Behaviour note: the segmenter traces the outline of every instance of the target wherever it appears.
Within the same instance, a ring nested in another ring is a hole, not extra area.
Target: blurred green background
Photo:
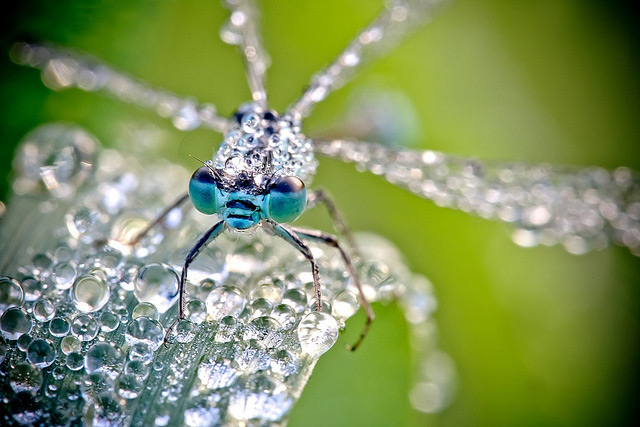
[[[600,425],[629,424],[638,416],[639,296],[640,263],[624,249],[615,247],[576,258],[557,247],[524,249],[509,242],[510,227],[439,207],[340,162],[323,159],[315,184],[330,190],[354,230],[381,233],[400,247],[412,269],[432,279],[438,299],[439,345],[454,359],[458,370],[458,392],[450,407],[435,416],[414,412],[407,399],[413,368],[406,323],[397,306],[373,306],[378,317],[369,338],[355,355],[338,345],[321,359],[291,418],[290,425]],[[626,165],[640,170],[640,78],[639,21],[631,2],[534,0],[513,2],[459,0],[442,9],[434,20],[386,57],[369,65],[355,81],[320,104],[305,124],[306,134],[338,124],[353,91],[376,86],[404,93],[416,110],[420,128],[419,147],[484,158],[612,167]],[[111,99],[74,90],[54,94],[40,84],[38,72],[11,64],[6,53],[13,40],[48,40],[90,52],[121,69],[174,92],[217,104],[220,113],[228,114],[249,97],[239,55],[216,36],[228,13],[215,1],[32,1],[1,5],[5,23],[1,39],[0,199],[6,203],[14,146],[33,126],[56,119],[82,124],[108,145],[123,122],[147,123],[163,131],[170,142],[157,153],[195,168],[191,155],[206,159],[221,137],[205,129],[183,134],[152,114]],[[280,112],[299,94],[313,73],[328,62],[381,7],[379,0],[278,1],[261,2],[265,43],[274,61],[267,78],[271,105]],[[341,340],[352,341],[363,320],[357,317]],[[308,225],[328,227],[321,215],[310,215]]]

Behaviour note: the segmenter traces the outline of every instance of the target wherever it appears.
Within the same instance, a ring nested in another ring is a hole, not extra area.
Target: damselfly
[[[591,203],[571,194],[569,199],[553,199],[559,204],[552,208],[544,203],[553,194],[566,194],[555,186],[555,179],[559,180],[562,188],[578,189],[577,193],[584,193],[593,200],[602,201],[602,194],[611,195],[620,190],[613,198],[632,203],[637,192],[636,176],[623,169],[612,175],[600,170],[560,172],[546,167],[529,167],[518,165],[485,167],[482,163],[445,156],[435,152],[415,153],[404,151],[397,152],[382,148],[358,144],[347,141],[322,142],[314,139],[317,149],[324,154],[355,161],[394,182],[407,186],[413,191],[437,200],[439,204],[456,207],[488,217],[495,217],[519,224],[520,230],[516,236],[523,245],[560,241],[572,252],[583,252],[592,246],[600,247],[611,239],[637,250],[637,245],[634,241],[634,212],[613,201],[613,210],[628,212],[628,223],[622,225],[622,229],[608,222],[606,211],[594,217],[588,207]],[[212,115],[207,116],[211,111],[188,102],[172,110],[174,121],[178,127],[187,128],[194,126],[194,120],[203,123],[212,118],[211,127],[222,129],[226,120]],[[255,40],[242,47],[246,55],[254,99],[262,110],[260,120],[262,126],[266,108],[260,105],[265,99],[260,84],[262,73],[260,61],[251,61],[252,55],[259,57],[261,48],[256,49]],[[230,32],[225,34],[229,42],[240,33],[238,41],[251,39],[250,13],[235,13],[236,22],[232,19]],[[332,89],[335,83],[330,80],[326,88],[322,84],[307,93],[306,101],[293,107],[293,111],[305,112],[308,106],[325,97],[323,90]],[[356,68],[360,61],[359,55],[347,50],[338,58],[337,67],[347,69]],[[401,1],[386,13],[401,24],[414,15],[403,10]],[[570,217],[563,216],[561,208],[575,203],[579,205],[577,212],[566,212]],[[503,193],[506,183],[516,183],[515,194]],[[372,40],[376,45],[376,31],[358,39]],[[540,189],[540,199],[528,198]],[[524,201],[518,199],[524,190]],[[65,73],[65,69],[49,71]],[[476,188],[478,182],[483,184]]]

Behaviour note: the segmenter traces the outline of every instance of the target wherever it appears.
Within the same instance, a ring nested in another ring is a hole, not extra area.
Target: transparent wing
[[[345,140],[314,140],[315,149],[319,154],[355,163],[358,169],[383,176],[386,180],[421,197],[432,200],[438,205],[458,209],[489,219],[496,219],[514,224],[517,228],[512,235],[514,241],[521,246],[547,245],[561,243],[567,251],[578,254],[605,247],[611,242],[628,247],[634,255],[640,256],[640,174],[623,167],[610,171],[596,167],[585,168],[552,166],[547,164],[501,163],[454,156],[432,151],[418,151],[394,149],[371,143]]]
[[[355,73],[361,65],[374,57],[382,55],[399,41],[418,24],[425,23],[431,18],[433,7],[442,0],[394,0],[386,2],[386,7],[369,25],[359,32],[356,36],[337,57],[334,61],[313,76],[309,85],[301,97],[288,108],[287,113],[293,117],[301,119],[309,115],[313,106],[324,99],[331,92],[343,86]]]
[[[270,63],[270,59],[261,42],[258,23],[259,14],[254,0],[225,0],[225,5],[231,12],[229,22],[221,29],[220,36],[224,42],[233,45],[237,45],[243,55],[247,77],[253,100],[263,108],[267,108],[267,96],[265,86],[265,74]]]
[[[171,119],[175,127],[181,130],[190,130],[200,127],[209,128],[219,132],[225,132],[230,126],[229,120],[218,115],[215,106],[208,104],[201,104],[193,99],[181,97],[167,91],[157,88],[117,70],[87,54],[51,45],[44,45],[17,43],[11,48],[11,57],[17,63],[41,70],[42,80],[50,89],[59,90],[70,88],[77,88],[89,92],[102,92],[115,97],[122,101],[155,111],[158,115]]]

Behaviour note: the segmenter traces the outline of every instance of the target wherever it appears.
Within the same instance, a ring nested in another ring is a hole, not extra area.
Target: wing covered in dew
[[[315,151],[320,154],[356,164],[357,169],[383,176],[386,180],[419,196],[434,201],[437,205],[461,210],[489,219],[496,219],[513,224],[517,227],[512,236],[514,241],[521,246],[547,245],[561,243],[568,252],[579,254],[607,246],[610,242],[627,247],[635,255],[640,256],[640,174],[622,166],[612,171],[597,167],[584,168],[487,161],[454,156],[434,151],[416,151],[391,148],[372,143],[346,140],[314,140]]]
[[[299,99],[294,102],[285,113],[302,120],[309,115],[314,105],[327,97],[329,93],[342,87],[366,61],[383,54],[397,43],[414,28],[429,21],[435,6],[443,0],[390,0],[385,3],[385,8],[368,26],[361,30],[339,55],[329,65],[322,69],[312,77],[308,87]]]
[[[180,130],[190,130],[200,127],[209,128],[219,132],[225,132],[230,126],[229,119],[219,116],[213,104],[201,104],[193,99],[178,96],[168,91],[157,88],[117,70],[89,55],[69,49],[47,44],[16,43],[12,46],[11,57],[16,63],[33,67],[40,70],[43,82],[51,89],[56,90],[71,88],[78,88],[87,92],[101,92],[114,97],[124,102],[155,111],[159,116],[171,119],[174,126]]]
[[[243,56],[248,83],[251,91],[253,100],[265,110],[267,106],[267,95],[265,87],[265,79],[266,71],[270,64],[270,59],[266,51],[263,47],[260,35],[258,22],[259,14],[254,0],[225,0],[224,5],[230,10],[231,14],[228,23],[221,29],[220,36],[225,43],[232,45],[237,45]]]

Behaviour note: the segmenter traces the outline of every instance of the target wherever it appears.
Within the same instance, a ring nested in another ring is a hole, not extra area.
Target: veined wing
[[[568,252],[579,254],[595,249],[600,249],[612,242],[629,248],[633,254],[640,256],[640,174],[625,167],[620,167],[612,171],[597,167],[581,168],[565,166],[487,161],[455,156],[433,151],[416,151],[391,148],[372,143],[348,140],[314,140],[315,150],[320,154],[356,164],[357,169],[383,176],[388,181],[421,197],[432,200],[438,205],[458,209],[489,219],[496,219],[514,224],[517,228],[513,234],[513,241],[522,246],[547,245],[561,243]]]

